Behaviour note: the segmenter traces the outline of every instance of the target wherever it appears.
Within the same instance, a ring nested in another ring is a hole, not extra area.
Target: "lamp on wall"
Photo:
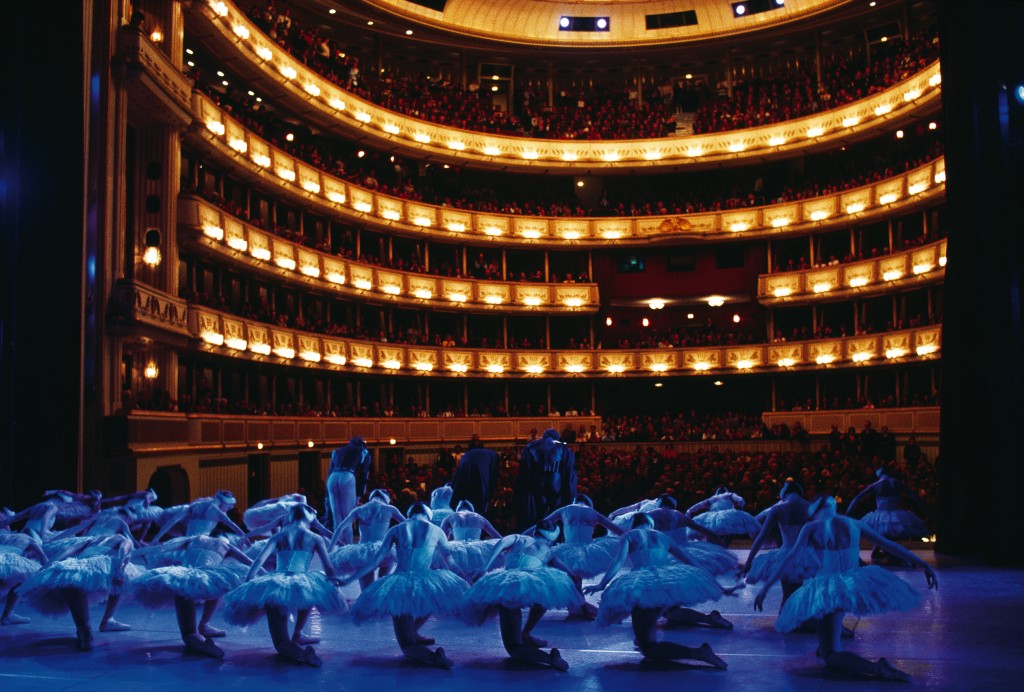
[[[160,232],[156,229],[150,229],[145,232],[144,237],[145,249],[142,256],[142,260],[148,265],[154,268],[160,264],[162,257],[159,247],[161,239]]]

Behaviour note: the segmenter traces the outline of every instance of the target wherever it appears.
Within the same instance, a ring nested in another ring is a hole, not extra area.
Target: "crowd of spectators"
[[[558,139],[609,140],[665,137],[676,133],[676,111],[696,112],[693,125],[696,133],[739,129],[782,121],[841,106],[881,91],[922,69],[939,57],[935,31],[920,31],[905,41],[898,36],[870,48],[825,58],[819,70],[813,65],[785,66],[785,73],[752,76],[735,82],[730,90],[723,81],[713,90],[699,80],[648,82],[643,86],[576,85],[560,88],[549,103],[547,85],[520,85],[510,111],[495,103],[488,83],[473,82],[465,85],[439,72],[403,71],[391,66],[382,69],[362,67],[358,56],[314,26],[303,24],[284,3],[252,4],[248,15],[280,47],[337,86],[392,111],[445,126],[504,135]]]
[[[834,266],[878,258],[911,250],[924,245],[936,242],[947,236],[943,228],[928,235],[923,234],[904,238],[902,242],[889,246],[888,244],[863,248],[855,252],[850,252],[839,257],[832,253],[827,257],[818,257],[814,263],[809,262],[805,256],[781,258],[777,251],[775,257],[776,261],[771,269],[771,273],[797,271]]]

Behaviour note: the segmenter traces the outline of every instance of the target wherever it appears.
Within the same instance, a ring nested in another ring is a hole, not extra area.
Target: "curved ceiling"
[[[409,21],[469,37],[521,45],[574,48],[640,47],[683,43],[739,35],[802,20],[843,5],[869,3],[856,0],[784,0],[749,0],[746,5],[760,4],[771,9],[760,12],[747,11],[743,16],[735,16],[733,10],[736,0],[583,0],[567,2],[547,0],[356,0],[355,4],[385,12]],[[583,18],[607,17],[609,27],[604,31],[568,31],[560,29],[559,22],[563,16]],[[647,16],[690,12],[696,24],[666,28],[648,28]],[[442,12],[423,5],[443,6]]]

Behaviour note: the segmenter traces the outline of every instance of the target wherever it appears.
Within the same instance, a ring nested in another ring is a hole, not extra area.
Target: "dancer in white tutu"
[[[106,597],[106,606],[100,625],[100,632],[114,632],[130,630],[129,625],[116,621],[113,617],[127,582],[140,574],[139,570],[128,562],[132,547],[131,541],[120,535],[90,536],[87,541],[76,544],[30,578],[21,589],[24,601],[45,615],[56,617],[69,611],[75,624],[79,650],[88,651],[94,646],[89,613],[90,602],[97,602]]]
[[[147,608],[160,609],[173,602],[175,606],[179,630],[187,650],[220,659],[225,653],[212,641],[212,637],[223,636],[223,632],[210,627],[208,622],[221,597],[241,584],[253,561],[223,537],[193,536],[178,544],[175,550],[180,554],[179,563],[146,571],[132,582],[132,597]],[[197,624],[197,606],[200,602],[204,604],[203,620]],[[236,561],[226,561],[229,557]]]
[[[446,484],[433,490],[431,494],[430,508],[432,515],[431,521],[436,526],[440,527],[444,520],[448,518],[453,512],[451,506],[451,502],[453,495],[453,490],[451,486]]]
[[[455,614],[469,585],[463,579],[447,569],[430,569],[436,551],[448,565],[447,542],[443,532],[430,522],[431,512],[422,502],[414,502],[407,512],[408,520],[390,529],[385,535],[378,551],[358,572],[346,579],[344,584],[356,580],[376,569],[393,548],[397,553],[396,572],[377,580],[364,591],[351,609],[356,625],[373,618],[391,617],[396,638],[405,656],[429,665],[447,669],[453,665],[441,646],[432,651],[429,647],[435,640],[420,635],[419,629],[432,614]]]
[[[329,557],[337,572],[343,574],[351,573],[361,569],[377,552],[392,522],[401,523],[406,519],[397,508],[390,504],[391,500],[386,490],[379,488],[371,492],[367,502],[351,511],[338,525],[328,545]],[[361,589],[365,590],[374,580],[375,576],[384,576],[394,564],[394,552],[384,558],[376,571],[371,571],[360,578]],[[351,528],[354,524],[358,527],[359,542],[334,548],[344,534],[352,535]]]
[[[59,490],[45,500],[11,516],[0,516],[0,528],[6,527],[17,522],[25,520],[22,531],[43,543],[52,537],[54,525],[62,506],[73,503],[73,496],[69,491]]]
[[[927,509],[911,488],[894,477],[892,471],[883,467],[876,470],[877,481],[869,485],[854,497],[847,507],[846,514],[853,516],[860,504],[873,494],[877,509],[866,514],[861,518],[862,522],[884,537],[895,541],[917,539],[929,535],[929,531],[924,521],[914,513],[899,508],[901,498],[906,498],[921,514],[927,514]],[[876,545],[872,552],[872,558],[878,558],[882,551]]]
[[[815,501],[808,509],[811,519],[802,529],[795,543],[776,567],[755,599],[755,608],[761,611],[768,589],[810,550],[821,564],[817,574],[803,583],[784,604],[776,623],[776,629],[782,632],[792,631],[808,620],[819,618],[817,655],[830,667],[865,676],[909,682],[910,676],[894,667],[884,658],[872,661],[841,649],[842,623],[845,613],[863,616],[898,610],[910,610],[918,605],[920,595],[900,578],[877,566],[860,567],[859,549],[861,536],[915,565],[923,567],[929,588],[937,588],[937,579],[931,568],[911,552],[880,535],[871,528],[853,519],[837,515],[835,498],[830,496]]]
[[[268,536],[280,530],[291,521],[291,511],[294,506],[308,504],[306,496],[299,493],[293,493],[274,498],[269,498],[258,502],[247,508],[243,515],[243,522],[248,530],[246,537],[251,538],[257,536]],[[315,518],[311,524],[311,529],[329,540],[333,534]]]
[[[245,532],[227,516],[226,512],[235,506],[237,501],[231,492],[227,490],[220,490],[211,498],[201,498],[180,509],[173,512],[167,519],[154,538],[152,542],[156,543],[166,534],[179,524],[185,523],[185,536],[210,535],[218,525],[223,525],[244,538]]]
[[[296,662],[319,668],[323,663],[310,645],[319,641],[301,633],[311,609],[316,608],[323,613],[341,612],[346,608],[337,588],[337,577],[329,560],[324,540],[309,529],[317,513],[308,505],[296,505],[292,510],[292,523],[268,539],[264,548],[250,568],[245,583],[231,591],[224,598],[224,617],[230,624],[247,627],[265,614],[274,645],[279,654]],[[272,552],[276,554],[276,570],[268,575],[256,576]],[[309,571],[313,556],[319,557],[327,574]],[[289,633],[289,614],[296,610],[296,624],[293,633]]]
[[[743,569],[748,583],[762,582],[775,572],[776,568],[792,549],[804,525],[809,521],[808,510],[809,503],[803,498],[803,488],[791,478],[786,480],[780,492],[780,500],[767,510],[762,529],[754,541]],[[798,558],[788,563],[786,571],[778,575],[783,594],[782,606],[805,580],[817,573],[820,565],[814,552],[805,550]],[[782,547],[764,552],[760,552],[763,545],[774,536],[777,531],[781,536]]]
[[[559,534],[558,526],[549,519],[542,519],[533,529],[533,536],[511,534],[498,541],[482,571],[486,573],[467,591],[463,604],[462,618],[475,626],[483,624],[496,610],[499,614],[500,628],[503,645],[512,658],[548,666],[563,671],[569,669],[556,647],[547,652],[540,649],[548,643],[533,636],[532,631],[549,608],[581,608],[584,604],[582,594],[569,576],[566,568],[555,556],[551,546]],[[487,572],[504,553],[506,566],[503,570]],[[530,609],[524,626],[522,615],[523,607]]]
[[[19,597],[18,587],[41,569],[41,564],[45,564],[48,559],[39,541],[27,534],[11,533],[2,533],[0,537],[0,594],[7,594],[0,624],[5,625],[27,624],[29,619],[12,612]]]
[[[753,538],[759,533],[761,526],[754,517],[740,508],[745,507],[745,501],[741,496],[729,491],[727,487],[721,485],[712,496],[690,507],[686,513],[699,524],[718,536],[718,540],[726,549],[734,536],[746,536]]]
[[[624,530],[593,508],[593,501],[586,494],[579,494],[572,503],[553,512],[546,518],[562,526],[564,542],[553,549],[554,555],[566,569],[582,595],[582,579],[595,577],[607,570],[617,550],[617,536],[622,535]],[[593,620],[596,616],[597,608],[584,601],[579,608],[570,608],[569,617]],[[593,531],[598,526],[604,527],[609,535],[593,540]]]
[[[717,668],[725,669],[728,665],[715,654],[707,642],[696,648],[657,640],[656,628],[660,616],[665,609],[675,606],[687,607],[711,600],[718,600],[723,594],[722,588],[707,571],[689,564],[687,556],[673,540],[654,529],[653,522],[646,514],[640,513],[633,517],[634,528],[619,538],[619,551],[600,583],[586,587],[584,593],[589,594],[603,591],[597,621],[600,626],[609,626],[631,615],[635,643],[646,658],[662,660],[695,660],[705,662]],[[632,571],[617,575],[628,559],[633,564]]]
[[[59,504],[55,525],[58,528],[66,528],[85,520],[95,515],[101,510],[102,492],[98,490],[93,490],[87,493],[77,493],[66,490],[48,490],[43,493],[44,498],[51,497],[59,493],[69,494],[72,498],[71,502]]]
[[[632,524],[632,520],[634,515],[641,512],[646,513],[658,507],[660,498],[653,499],[645,499],[629,505],[616,509],[608,515],[609,519],[613,520],[615,524],[625,531],[631,530]]]
[[[458,503],[456,511],[451,514],[441,523],[440,527],[449,540],[448,545],[449,555],[453,571],[465,579],[482,569],[489,557],[495,544],[502,536],[483,515],[478,514],[470,501],[463,500]],[[482,533],[486,533],[490,540],[481,540]],[[440,566],[435,558],[435,566]]]
[[[134,548],[139,546],[133,535],[129,524],[135,517],[133,509],[128,505],[106,510],[81,522],[74,526],[54,535],[42,545],[47,555],[51,557],[63,553],[73,546],[86,541],[91,537],[107,535],[120,535],[131,541]]]

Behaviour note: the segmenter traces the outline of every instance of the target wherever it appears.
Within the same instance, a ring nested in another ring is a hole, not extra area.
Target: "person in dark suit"
[[[452,506],[457,506],[460,501],[467,500],[482,514],[486,514],[490,500],[496,488],[498,477],[498,456],[496,452],[483,446],[475,446],[471,442],[470,449],[463,454],[451,483],[453,489]]]
[[[559,508],[572,503],[576,498],[577,479],[574,454],[571,448],[561,440],[556,429],[547,429],[541,438],[532,442],[525,447],[521,455],[519,473],[513,491],[513,501],[517,518],[517,530],[521,532]]]
[[[353,436],[347,445],[336,449],[332,452],[327,481],[328,501],[332,522],[332,528],[336,528],[356,506],[358,499],[364,495],[372,461],[371,456],[362,437]],[[352,541],[351,527],[340,536],[343,542],[348,543]]]

